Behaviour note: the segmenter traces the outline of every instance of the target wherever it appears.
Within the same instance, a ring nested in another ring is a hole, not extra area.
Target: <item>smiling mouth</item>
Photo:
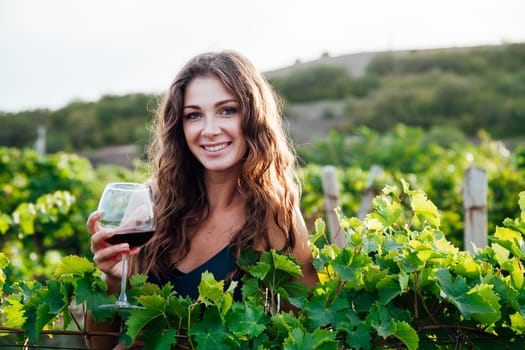
[[[202,146],[206,151],[213,152],[217,152],[225,148],[231,144],[229,143],[223,143],[223,144],[211,146]]]

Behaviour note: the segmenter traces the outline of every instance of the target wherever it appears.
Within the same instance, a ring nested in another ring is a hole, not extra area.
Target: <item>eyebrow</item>
[[[214,104],[214,107],[217,107],[222,105],[225,104],[233,102],[238,104],[239,102],[235,99],[228,99],[220,101]],[[200,106],[196,105],[187,105],[183,106],[183,109],[200,109]]]

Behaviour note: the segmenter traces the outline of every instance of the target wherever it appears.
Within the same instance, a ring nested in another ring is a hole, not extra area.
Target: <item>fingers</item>
[[[102,229],[94,233],[92,233],[91,240],[91,250],[93,254],[95,254],[100,250],[106,248],[109,244],[105,241],[114,235],[116,230],[112,229]]]
[[[129,256],[138,254],[140,252],[141,248],[142,247],[133,247],[135,248],[131,248],[128,253]]]
[[[96,211],[92,213],[91,213],[88,218],[86,224],[90,232],[93,234],[97,231],[97,223],[100,218],[102,213],[100,211]]]
[[[120,262],[121,260],[121,255],[130,251],[129,245],[126,243],[115,245],[108,245],[107,248],[102,249],[95,251],[93,259],[96,264],[102,269],[104,266],[108,267]]]
[[[93,257],[93,260],[100,270],[102,271],[108,276],[113,279],[120,279],[122,271],[121,263],[123,254],[127,254],[130,250],[129,245],[126,243],[115,245],[108,245],[108,247],[100,250],[95,253]]]

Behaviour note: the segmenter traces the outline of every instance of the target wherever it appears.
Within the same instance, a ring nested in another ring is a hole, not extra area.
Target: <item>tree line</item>
[[[353,130],[358,126],[365,126],[380,132],[389,130],[396,125],[401,124],[429,129],[436,125],[451,127],[469,136],[475,136],[480,129],[484,129],[494,137],[502,139],[522,136],[525,131],[525,43],[460,49],[416,51],[407,55],[379,54],[372,60],[363,76],[353,77],[340,66],[320,66],[294,71],[286,76],[269,79],[286,104],[328,100],[344,101],[345,131]],[[133,143],[142,146],[149,141],[149,123],[161,95],[140,94],[119,95],[107,95],[94,102],[74,101],[57,110],[37,109],[14,113],[0,112],[0,146],[23,148],[33,146],[39,125],[47,128],[47,151],[80,151],[107,146]]]

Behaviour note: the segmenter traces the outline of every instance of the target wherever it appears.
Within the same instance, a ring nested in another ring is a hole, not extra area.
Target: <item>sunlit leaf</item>
[[[406,322],[402,321],[395,323],[395,330],[394,335],[399,339],[406,345],[409,350],[417,350],[419,345],[419,338],[417,332]]]
[[[510,317],[512,328],[520,332],[525,332],[525,318],[521,313],[517,312],[511,315],[510,316]]]
[[[83,257],[75,256],[71,255],[69,256],[63,257],[61,263],[57,267],[55,273],[56,276],[61,277],[65,275],[81,276],[86,273],[90,273],[94,272],[95,268],[94,264],[87,259]]]
[[[198,287],[199,293],[199,299],[206,305],[213,305],[219,307],[221,303],[222,298],[224,289],[224,281],[217,281],[212,273],[207,271],[202,274],[201,281]]]
[[[302,275],[301,269],[299,265],[294,261],[293,261],[291,257],[282,254],[278,254],[276,251],[272,250],[272,254],[274,262],[275,269],[283,271],[294,277],[298,277]]]
[[[5,298],[5,302],[2,306],[2,312],[5,316],[5,320],[3,324],[8,327],[19,328],[25,323],[26,319],[24,311],[23,312],[22,295],[20,294],[13,294]]]
[[[11,217],[8,215],[4,213],[0,212],[0,234],[5,234],[9,228],[11,224]]]
[[[438,228],[440,225],[440,215],[436,206],[427,198],[426,194],[418,192],[411,196],[411,204],[412,208],[416,214],[420,214],[434,227]]]
[[[497,243],[508,250],[517,257],[521,259],[525,258],[525,245],[523,237],[520,232],[515,231],[511,229],[503,227],[497,227],[493,237],[491,238],[493,242]]]

